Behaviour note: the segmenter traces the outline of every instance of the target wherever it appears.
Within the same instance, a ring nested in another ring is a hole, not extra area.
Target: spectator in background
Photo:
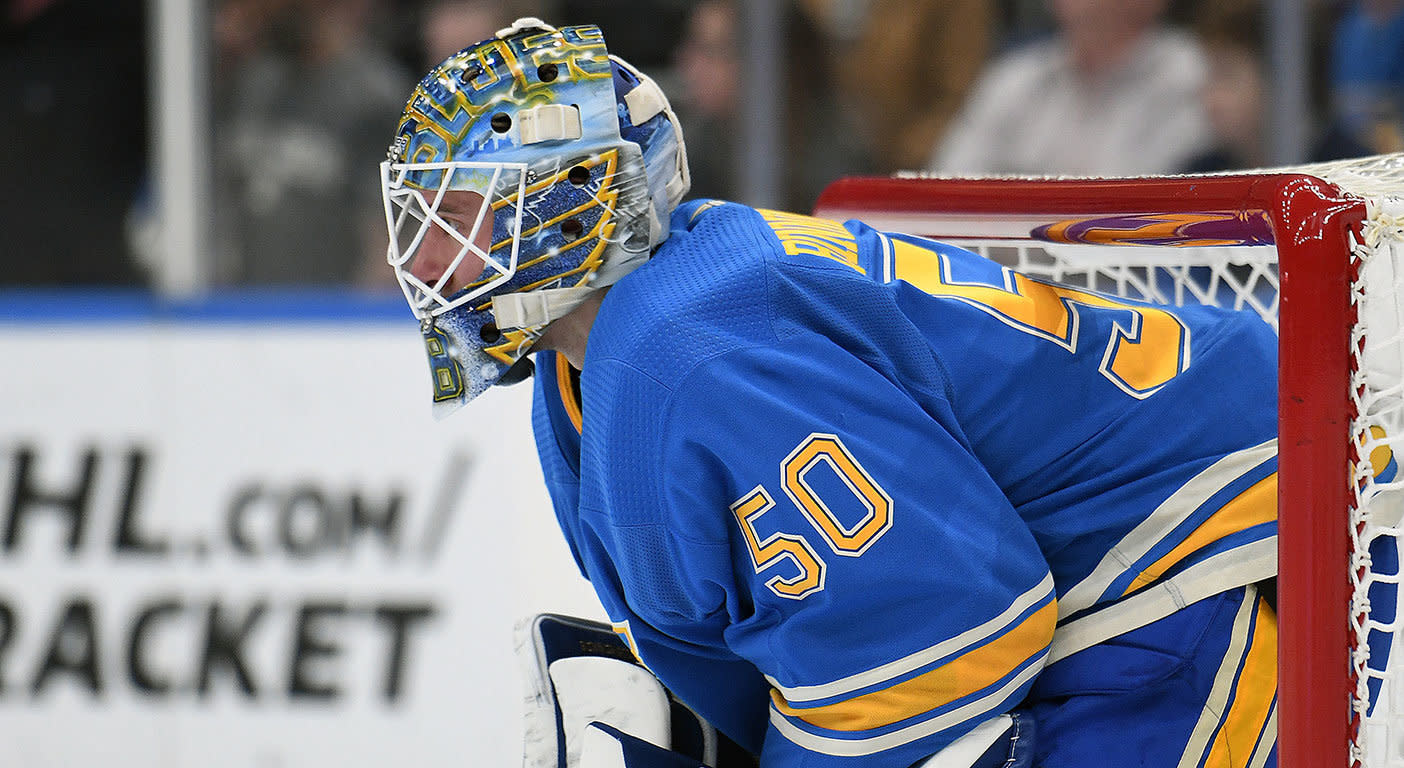
[[[970,98],[931,157],[930,168],[943,173],[1006,173],[1096,175],[1122,175],[1172,172],[1209,144],[1209,127],[1198,95],[1206,74],[1203,53],[1191,37],[1163,25],[1164,0],[1050,0],[1058,29],[1054,39],[1024,47],[996,59],[979,79]]]
[[[779,102],[783,120],[782,133],[787,152],[781,161],[782,199],[774,201],[746,201],[754,204],[809,211],[825,185],[839,176],[868,169],[860,138],[838,100],[832,69],[835,59],[817,25],[794,4],[786,2],[782,13],[786,50],[781,77],[784,89]],[[730,0],[704,0],[692,8],[676,58],[675,106],[688,145],[710,161],[692,165],[692,195],[733,200],[739,195],[735,186],[742,148],[737,145],[743,57],[738,44],[738,7]]]
[[[497,30],[507,25],[514,16],[503,8],[504,4],[495,0],[430,0],[422,11],[419,32],[421,40],[420,70],[427,70],[470,43],[491,37]]]
[[[147,123],[144,2],[140,0],[106,0],[97,3],[72,0],[17,0],[0,5],[0,132],[0,160],[7,173],[5,244],[0,259],[0,285],[139,285],[146,281],[127,244],[125,222],[147,169]]]
[[[842,63],[861,62],[861,66],[838,66],[838,80],[846,108],[856,113],[858,127],[865,133],[876,171],[887,172],[925,167],[932,148],[966,98],[988,54],[993,22],[991,0],[803,0],[803,4],[824,26],[838,45],[837,58]]]
[[[1203,6],[1195,25],[1208,60],[1208,75],[1202,94],[1205,110],[1211,125],[1214,143],[1210,149],[1189,160],[1181,169],[1185,174],[1267,167],[1269,163],[1266,142],[1268,113],[1262,6],[1260,0],[1217,0]],[[1309,151],[1306,161],[1315,162],[1367,155],[1371,152],[1336,124],[1328,124]]]
[[[539,18],[548,13],[558,13],[568,23],[587,23],[599,26],[609,40],[609,51],[646,71],[656,71],[660,85],[667,85],[665,69],[684,39],[686,23],[694,7],[703,4],[692,0],[526,0],[522,9]],[[766,0],[770,2],[786,3],[790,0]]]
[[[225,0],[215,24],[222,42],[245,45],[245,51],[224,51],[226,97],[216,104],[217,223],[222,239],[222,281],[253,285],[352,284],[376,261],[383,272],[385,241],[382,206],[377,196],[366,193],[363,175],[385,155],[385,112],[398,110],[413,79],[368,32],[376,7],[374,0]]]
[[[1404,151],[1404,0],[1354,0],[1336,26],[1331,52],[1330,77],[1331,112],[1336,127],[1375,153]]]
[[[693,147],[705,147],[710,162],[696,164],[691,175],[693,196],[724,199],[733,197],[736,162],[735,125],[739,95],[741,62],[735,32],[736,23],[734,6],[725,0],[708,0],[698,4],[688,18],[684,40],[677,53],[675,66],[679,84],[675,107],[687,142]]]
[[[1212,147],[1190,159],[1181,170],[1187,173],[1195,173],[1265,167],[1266,163],[1266,148],[1263,140],[1266,115],[1266,92],[1263,62],[1262,12],[1257,0],[1217,0],[1204,6],[1195,28],[1206,53],[1208,74],[1201,93],[1205,111],[1210,123],[1214,142]]]

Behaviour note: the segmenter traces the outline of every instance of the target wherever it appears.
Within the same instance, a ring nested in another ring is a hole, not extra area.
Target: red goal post
[[[1285,768],[1386,764],[1401,749],[1362,728],[1370,676],[1390,681],[1390,675],[1368,672],[1364,638],[1371,629],[1393,631],[1397,616],[1379,622],[1368,615],[1371,584],[1397,584],[1398,573],[1373,576],[1367,550],[1372,537],[1398,533],[1394,513],[1370,514],[1371,504],[1396,495],[1394,483],[1373,478],[1400,430],[1399,294],[1393,280],[1401,234],[1397,195],[1404,194],[1404,156],[1383,156],[1342,163],[1229,175],[1102,179],[864,177],[840,179],[822,192],[815,213],[833,219],[858,218],[880,229],[928,236],[971,248],[1025,271],[1103,291],[1166,302],[1200,301],[1256,309],[1279,329],[1279,756]]]

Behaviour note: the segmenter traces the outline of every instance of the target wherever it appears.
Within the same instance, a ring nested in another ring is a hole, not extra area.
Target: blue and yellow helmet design
[[[551,324],[594,292],[609,286],[644,262],[667,235],[667,219],[690,186],[684,145],[678,122],[660,89],[647,77],[608,52],[596,26],[553,27],[529,17],[447,58],[422,79],[407,102],[380,177],[390,240],[387,258],[421,325],[433,373],[436,414],[451,412],[508,375]]]

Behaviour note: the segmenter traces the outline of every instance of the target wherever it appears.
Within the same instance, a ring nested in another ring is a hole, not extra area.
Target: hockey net
[[[1395,609],[1399,573],[1397,544],[1404,477],[1395,478],[1395,456],[1404,437],[1404,198],[1404,155],[1386,155],[1341,162],[1234,174],[1113,179],[962,179],[911,177],[842,179],[824,191],[815,214],[835,219],[859,218],[880,229],[922,235],[964,246],[1030,276],[1128,298],[1177,305],[1201,303],[1255,312],[1279,331],[1279,755],[1282,766],[1404,766],[1404,621]]]

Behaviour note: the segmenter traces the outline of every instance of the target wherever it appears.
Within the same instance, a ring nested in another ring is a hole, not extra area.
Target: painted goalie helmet
[[[667,236],[668,217],[687,191],[690,179],[679,124],[659,87],[627,63],[608,54],[600,30],[594,26],[553,27],[530,17],[446,59],[419,82],[406,106],[380,177],[390,238],[388,260],[421,326],[430,360],[436,416],[446,415],[496,383],[520,380],[531,372],[525,355],[550,324],[642,264]]]

